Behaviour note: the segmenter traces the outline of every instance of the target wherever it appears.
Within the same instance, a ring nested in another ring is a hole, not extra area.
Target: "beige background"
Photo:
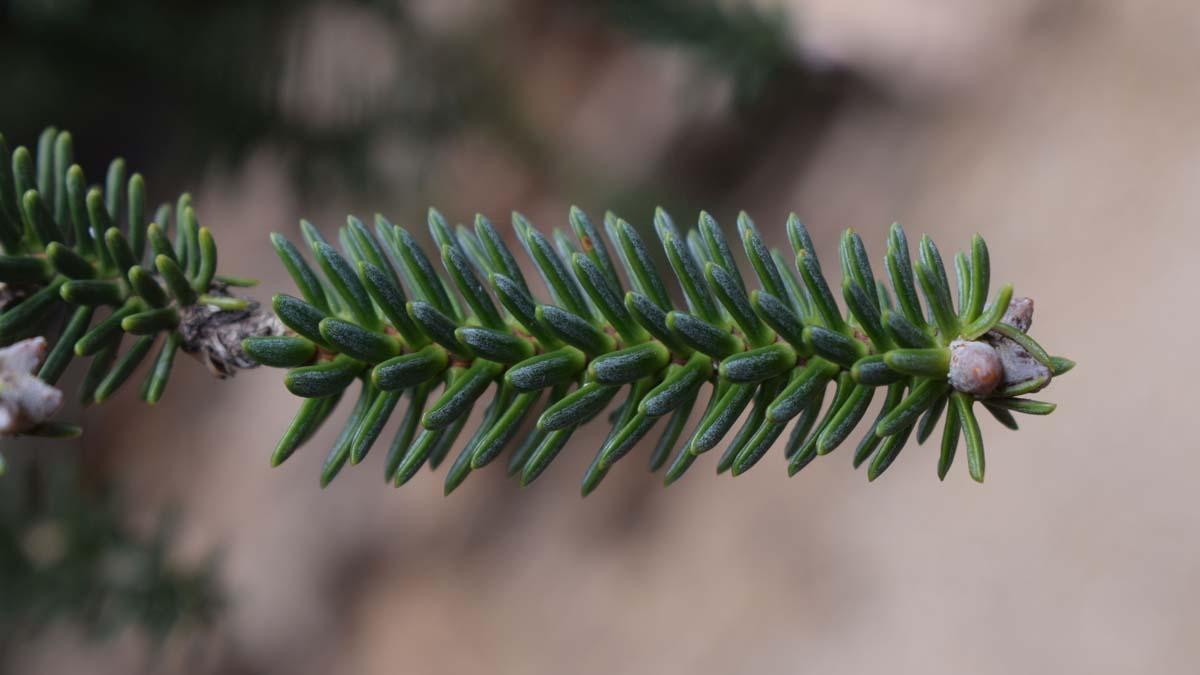
[[[1061,405],[1051,418],[1023,418],[1019,434],[987,421],[988,483],[971,484],[961,461],[944,485],[935,479],[936,450],[911,445],[878,483],[851,469],[846,448],[788,480],[777,452],[739,480],[713,476],[711,456],[669,491],[643,471],[646,448],[620,465],[592,498],[578,499],[578,482],[597,441],[580,437],[536,485],[522,491],[494,468],[473,476],[450,500],[441,496],[441,477],[423,473],[400,492],[382,485],[380,451],[321,491],[316,480],[333,428],[278,470],[266,458],[295,407],[275,372],[255,371],[221,384],[185,362],[160,408],[145,415],[126,391],[122,423],[91,415],[87,451],[116,453],[145,507],[179,501],[189,509],[184,556],[222,547],[233,604],[199,656],[178,647],[151,670],[316,673],[476,672],[665,673],[1188,673],[1200,662],[1200,511],[1193,478],[1200,465],[1195,429],[1195,266],[1200,216],[1200,4],[1184,1],[797,0],[786,4],[803,54],[859,68],[882,92],[844,105],[807,160],[797,161],[785,137],[764,158],[755,179],[730,188],[777,246],[786,244],[781,224],[788,210],[800,213],[829,257],[841,228],[854,225],[878,259],[889,222],[935,235],[944,250],[963,246],[975,230],[988,236],[995,275],[1036,299],[1035,337],[1081,365],[1043,395]],[[566,144],[609,174],[636,175],[692,116],[723,114],[721,87],[678,96],[694,79],[677,54],[641,49],[611,50],[593,62],[559,58],[572,48],[566,40],[525,53],[530,109],[553,143]],[[225,269],[262,276],[265,290],[289,288],[266,242],[267,229],[294,233],[301,198],[283,177],[283,160],[266,147],[244,166],[213,166],[195,190],[205,222],[217,224]],[[552,190],[487,141],[464,137],[435,157],[429,197],[459,220],[482,208],[498,219],[518,203],[545,227],[561,224],[573,194]],[[143,659],[136,635],[105,646],[79,645],[63,631],[23,655],[18,672],[123,672]],[[449,32],[506,13],[488,3],[426,1],[430,25]],[[331,228],[346,213],[400,208],[384,195],[341,194],[305,214]],[[370,31],[350,18],[330,23],[329,45]]]

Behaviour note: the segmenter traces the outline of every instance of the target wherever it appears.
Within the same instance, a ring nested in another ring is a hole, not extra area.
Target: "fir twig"
[[[679,479],[700,455],[730,438],[716,468],[737,475],[756,465],[791,424],[784,453],[792,474],[845,443],[866,416],[877,387],[888,387],[883,408],[854,453],[855,466],[869,461],[870,480],[888,468],[915,430],[919,443],[929,438],[945,410],[939,477],[947,475],[960,435],[965,438],[971,476],[983,480],[984,456],[974,402],[1013,429],[1013,412],[1047,415],[1055,406],[1026,398],[1075,364],[1050,354],[1028,335],[1033,304],[1004,285],[990,301],[990,259],[982,237],[953,259],[958,289],[953,294],[942,255],[929,237],[921,238],[914,262],[902,227],[891,226],[884,268],[892,289],[876,278],[860,236],[847,230],[839,247],[845,315],[823,273],[808,232],[794,215],[786,222],[795,265],[767,247],[750,217],[741,213],[736,229],[759,286],[751,289],[738,268],[721,227],[706,213],[686,235],[661,208],[654,216],[655,230],[687,309],[675,305],[639,231],[610,212],[600,229],[577,207],[568,218],[574,238],[557,229],[550,239],[519,214],[512,216],[516,236],[551,296],[539,304],[506,241],[485,217],[453,230],[435,209],[428,222],[444,277],[408,231],[377,215],[373,230],[351,215],[333,247],[310,222],[301,226],[315,266],[280,234],[271,240],[302,296],[275,295],[276,319],[226,289],[253,281],[216,275],[217,249],[210,230],[200,226],[188,194],[146,216],[144,180],[114,159],[102,187],[89,188],[73,157],[71,134],[48,128],[34,152],[0,143],[0,300],[0,346],[43,333],[53,340],[37,374],[47,394],[74,356],[93,357],[80,393],[85,403],[102,402],[120,388],[165,335],[141,394],[151,404],[161,398],[177,349],[196,354],[219,376],[259,363],[288,369],[288,390],[307,400],[272,456],[277,465],[313,436],[356,380],[362,385],[353,413],[324,465],[322,485],[365,457],[395,410],[403,410],[404,420],[387,456],[386,479],[398,485],[457,450],[445,483],[447,493],[497,457],[536,413],[536,429],[511,453],[508,470],[527,485],[542,474],[578,429],[618,400],[607,435],[584,479],[585,495],[657,425],[662,429],[650,462],[652,470],[667,466],[666,484]],[[48,419],[61,396],[41,396],[33,407],[8,386],[6,434],[71,435],[79,430]],[[492,388],[496,391],[479,427],[460,441],[469,412]],[[22,357],[5,377],[29,379],[35,364]],[[700,400],[708,401],[688,440],[678,442]],[[136,336],[128,351],[120,350],[124,333]],[[20,353],[42,355],[45,342]]]
[[[486,217],[453,231],[437,210],[429,210],[429,228],[446,276],[442,277],[408,231],[377,215],[373,232],[353,215],[339,232],[340,253],[305,221],[303,233],[321,274],[280,234],[271,239],[303,297],[276,295],[273,306],[290,335],[247,339],[244,350],[265,365],[289,368],[288,389],[307,400],[272,456],[276,465],[312,436],[355,379],[363,383],[355,410],[326,461],[322,485],[366,455],[392,411],[403,409],[405,420],[386,461],[385,480],[403,485],[423,464],[435,465],[453,448],[459,448],[444,485],[447,494],[501,453],[527,419],[536,419],[535,428],[507,462],[524,485],[538,479],[576,431],[617,401],[608,432],[583,480],[585,496],[654,426],[662,429],[651,460],[652,471],[668,464],[667,485],[681,477],[699,456],[733,434],[716,468],[738,475],[756,464],[792,424],[785,451],[790,475],[845,443],[865,417],[877,387],[887,387],[886,402],[855,451],[855,467],[869,460],[868,478],[874,480],[890,466],[915,429],[919,443],[930,437],[943,411],[947,410],[938,475],[946,476],[960,434],[965,437],[971,477],[982,482],[984,461],[974,403],[1015,428],[1011,413],[1048,414],[1054,406],[1023,398],[1073,366],[1068,359],[1049,356],[1027,333],[1033,304],[1004,285],[988,305],[990,265],[986,243],[976,235],[969,253],[956,256],[957,305],[939,251],[928,237],[921,238],[915,263],[902,227],[891,226],[885,263],[892,290],[876,278],[861,238],[848,230],[840,242],[844,315],[822,271],[807,230],[794,215],[786,222],[796,269],[768,248],[748,215],[738,217],[739,239],[760,286],[752,290],[739,271],[720,226],[706,213],[686,236],[661,208],[654,216],[655,229],[687,308],[674,306],[647,247],[633,226],[611,213],[604,216],[604,236],[583,211],[573,207],[568,218],[574,238],[557,229],[551,240],[519,214],[512,215],[514,232],[551,296],[545,304],[536,300],[515,257]],[[466,441],[458,439],[469,412],[493,388],[497,391],[483,420]],[[709,401],[689,440],[677,441],[700,400]],[[837,391],[822,415],[826,388],[833,383]],[[746,409],[750,414],[738,432],[733,427]],[[537,412],[542,390],[554,390]]]
[[[80,166],[74,163],[74,142],[71,133],[50,128],[42,133],[35,152],[21,146],[12,150],[0,135],[0,286],[7,301],[0,311],[0,347],[35,335],[47,338],[21,353],[36,355],[0,372],[2,407],[8,414],[0,435],[31,434],[60,437],[79,432],[77,428],[48,420],[61,404],[62,396],[54,386],[74,358],[92,357],[79,395],[84,404],[100,403],[115,394],[161,342],[155,364],[142,386],[142,398],[153,404],[163,395],[177,349],[196,354],[221,376],[254,364],[239,350],[242,337],[282,332],[282,325],[254,304],[230,296],[226,288],[233,283],[216,278],[217,247],[210,231],[200,225],[188,194],[148,212],[145,181],[137,172],[128,177],[125,161],[117,157],[109,166],[102,185],[90,187]],[[29,386],[13,387],[22,374],[35,369],[40,382],[38,406],[30,405]],[[125,334],[134,336],[128,349],[122,349]],[[166,234],[175,220],[174,240]]]

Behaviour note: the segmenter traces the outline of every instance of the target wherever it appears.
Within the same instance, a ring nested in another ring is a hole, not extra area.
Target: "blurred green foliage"
[[[282,30],[289,14],[280,11],[281,3],[255,0],[156,2],[152,0],[105,1],[99,0],[8,0],[0,3],[0,71],[5,73],[5,90],[19,104],[0,107],[0,124],[15,137],[31,137],[48,121],[57,121],[88,137],[102,139],[111,146],[92,149],[101,156],[112,156],[116,147],[183,162],[204,150],[239,149],[273,131],[281,117],[265,85],[279,76]]]
[[[687,0],[607,0],[597,4],[603,16],[635,37],[646,41],[690,50],[711,66],[728,76],[734,88],[734,99],[741,105],[751,105],[774,80],[795,65],[795,56],[788,42],[787,23],[781,11],[766,11],[747,5],[733,5]]]
[[[433,148],[462,127],[475,124],[501,140],[532,165],[545,165],[554,153],[521,116],[511,90],[520,73],[506,72],[496,52],[504,43],[491,25],[471,27],[463,34],[429,35],[407,3],[378,0],[341,0],[337,2],[258,0],[0,0],[0,72],[4,73],[5,100],[20,103],[0,106],[0,125],[11,138],[31,138],[48,123],[71,129],[80,137],[95,139],[80,162],[91,166],[118,154],[161,175],[188,174],[214,156],[234,160],[264,142],[291,153],[296,177],[309,182],[334,176],[348,185],[363,186],[373,179],[367,159],[383,134],[399,135],[410,149]],[[581,17],[597,30],[627,34],[632,40],[683,49],[730,81],[746,130],[771,132],[761,121],[802,100],[806,109],[819,110],[836,97],[840,75],[798,60],[788,41],[785,21],[774,13],[707,0],[532,0],[512,3],[510,20],[564,13]],[[357,12],[390,35],[399,67],[384,91],[341,102],[354,113],[334,124],[316,122],[281,95],[286,76],[307,53],[306,29],[326,5]]]
[[[75,461],[47,462],[30,455],[10,456],[9,474],[0,493],[0,652],[58,622],[71,621],[94,637],[106,637],[131,624],[142,627],[155,643],[161,643],[174,628],[184,625],[203,627],[212,624],[223,602],[217,583],[215,558],[191,569],[170,559],[176,529],[173,515],[164,515],[150,533],[129,526],[128,506],[108,481],[84,480],[80,465]]]
[[[332,160],[348,182],[358,182],[370,144],[382,128],[401,128],[418,137],[436,140],[447,123],[447,106],[458,98],[453,60],[434,53],[438,46],[421,35],[401,4],[364,0],[343,0],[341,4],[370,13],[371,21],[393,33],[400,54],[427,69],[416,80],[409,69],[385,101],[354,101],[355,116],[337,124],[314,124],[298,111],[288,109],[281,92],[287,70],[308,47],[299,40],[318,3],[311,0],[184,0],[166,3],[149,0],[0,0],[0,72],[5,73],[6,98],[21,104],[0,106],[0,126],[13,138],[31,137],[48,122],[74,130],[80,137],[99,139],[80,163],[91,164],[120,153],[136,165],[153,167],[160,173],[192,168],[214,157],[236,160],[261,143],[271,143],[298,156],[294,166],[298,178],[312,178],[311,171]]]

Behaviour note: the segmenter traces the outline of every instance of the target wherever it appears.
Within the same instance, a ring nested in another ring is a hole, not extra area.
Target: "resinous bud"
[[[994,348],[986,342],[955,340],[950,345],[950,357],[949,382],[955,390],[976,396],[984,396],[994,391],[1004,379],[1004,370],[999,356]]]

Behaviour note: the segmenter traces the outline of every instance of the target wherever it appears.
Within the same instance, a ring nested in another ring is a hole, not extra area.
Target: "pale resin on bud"
[[[1051,374],[1049,368],[1037,360],[1016,342],[994,331],[989,331],[983,338],[996,350],[1003,371],[1004,387],[1025,386],[1028,393],[1039,390],[1050,382]],[[1026,296],[1012,299],[1001,321],[1014,327],[1023,332],[1027,332],[1031,326],[1034,308],[1034,301]],[[1041,382],[1042,384],[1032,389],[1028,388],[1031,382]]]
[[[1034,302],[1031,298],[1025,297],[1015,297],[1011,301],[1002,318],[1001,321],[1010,325],[1016,328],[1022,332],[1028,332],[1031,326],[1034,307]]]
[[[46,340],[40,336],[18,342],[0,350],[0,435],[13,435],[25,432],[46,421],[61,407],[64,398],[61,391],[37,378],[35,371],[45,356],[47,349]]]
[[[994,348],[987,342],[956,340],[950,344],[949,382],[955,390],[976,396],[985,396],[994,391],[1004,379],[1004,370],[999,356]]]

